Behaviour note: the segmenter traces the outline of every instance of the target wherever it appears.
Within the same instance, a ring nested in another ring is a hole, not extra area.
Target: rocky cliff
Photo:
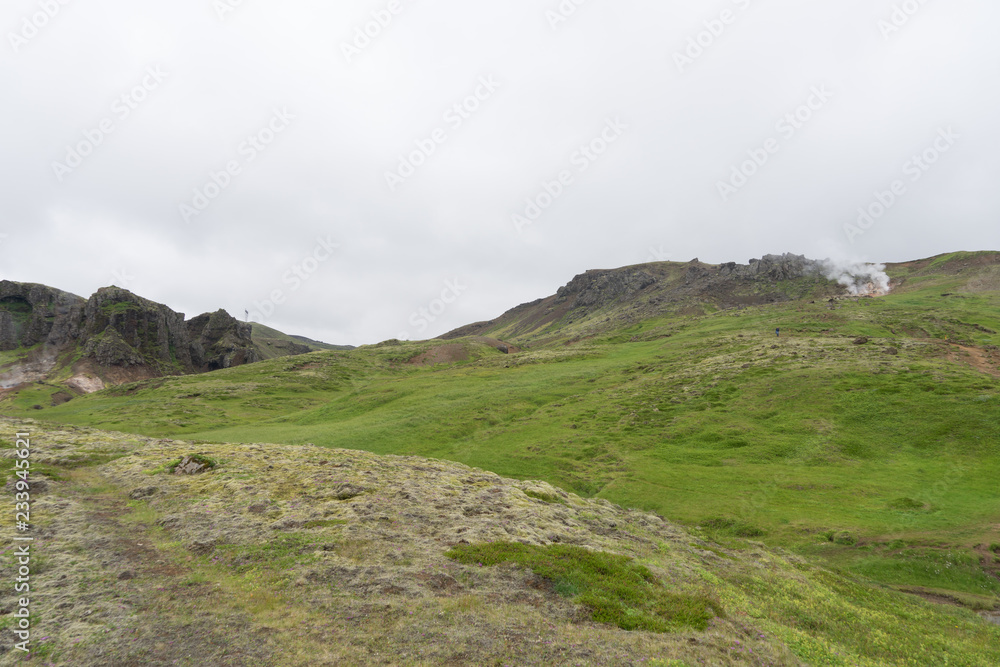
[[[88,299],[42,285],[1,281],[0,286],[0,351],[11,351],[43,344],[44,355],[54,360],[56,355],[77,349],[81,360],[91,362],[100,375],[102,370],[141,369],[144,376],[178,373],[203,372],[257,361],[262,357],[251,338],[251,326],[238,321],[223,310],[204,314],[187,321],[184,316],[163,305],[138,296],[124,289],[112,286],[100,289]]]
[[[569,283],[557,291],[557,302],[561,303],[573,299],[576,307],[606,306],[630,298],[656,282],[656,278],[641,267],[628,267],[618,271],[591,271],[577,276]]]
[[[7,281],[0,281],[0,351],[8,351],[23,347],[31,347],[40,343],[58,345],[63,341],[75,339],[79,334],[85,300],[75,295],[42,285]]]
[[[250,323],[242,323],[230,316],[225,310],[221,309],[213,313],[199,315],[186,323],[191,349],[192,363],[206,370],[225,368],[254,362],[260,360],[260,354],[251,339],[252,329]],[[302,354],[311,351],[309,347],[302,345],[289,353],[294,354]]]
[[[250,325],[239,322],[224,310],[200,315],[189,321],[166,306],[137,296],[120,287],[101,288],[86,302],[84,331],[86,354],[105,366],[126,366],[144,363],[178,368],[187,372],[207,371],[257,361],[259,356],[251,339]]]

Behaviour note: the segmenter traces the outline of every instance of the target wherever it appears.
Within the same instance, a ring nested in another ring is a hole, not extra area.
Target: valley
[[[658,516],[739,560],[761,548],[809,563],[838,578],[835,590],[863,590],[896,601],[880,611],[915,604],[993,618],[1000,607],[1000,369],[1000,253],[961,253],[887,268],[894,289],[886,296],[846,296],[838,284],[811,276],[739,276],[725,293],[728,305],[698,295],[715,286],[719,268],[697,266],[694,287],[690,266],[665,263],[640,268],[657,279],[638,288],[631,268],[597,279],[605,293],[590,302],[581,292],[561,292],[575,303],[524,305],[499,318],[429,341],[398,341],[270,359],[202,374],[151,378],[52,404],[56,387],[43,382],[24,388],[0,403],[7,418],[134,434],[142,438],[183,440],[223,458],[253,442],[276,455],[289,447],[437,460],[473,467],[513,480],[538,480],[589,502],[605,502]],[[811,664],[931,664],[884,653],[870,662],[839,661],[833,649],[792,649],[795,658]],[[854,642],[823,618],[808,633],[843,648]],[[993,665],[984,652],[954,648],[954,664]],[[657,294],[665,276],[679,276],[682,283]],[[542,306],[562,309],[546,318]],[[777,664],[798,664],[786,655]]]

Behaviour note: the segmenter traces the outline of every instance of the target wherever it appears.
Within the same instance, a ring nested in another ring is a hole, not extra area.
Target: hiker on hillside
[[[776,337],[780,337],[780,328],[776,328]]]

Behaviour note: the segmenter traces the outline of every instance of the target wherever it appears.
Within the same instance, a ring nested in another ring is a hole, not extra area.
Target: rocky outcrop
[[[748,265],[741,265],[734,262],[725,263],[719,266],[718,271],[720,276],[746,280],[770,280],[775,281],[796,279],[818,272],[817,263],[803,256],[788,253],[781,255],[766,255],[760,259],[750,259]]]
[[[631,298],[644,289],[655,283],[657,279],[640,267],[631,267],[614,271],[589,271],[576,277],[569,283],[557,291],[557,302],[575,299],[574,307],[600,307]]]
[[[255,345],[251,339],[252,330],[250,324],[239,322],[225,311],[220,309],[214,313],[200,315],[187,322],[187,331],[190,342],[192,362],[198,367],[207,370],[212,370],[250,363],[260,360],[260,356]],[[300,346],[303,353],[311,350],[305,346]]]
[[[188,372],[202,372],[256,362],[260,357],[251,338],[251,326],[236,320],[224,310],[203,314],[185,322],[183,314],[174,311],[164,305],[141,298],[120,287],[101,288],[87,303],[84,335],[100,340],[96,345],[87,343],[88,352],[104,365],[132,365],[137,357],[146,363]],[[111,330],[117,332],[119,336],[110,335]],[[106,354],[101,357],[95,356],[102,351]]]
[[[0,311],[0,351],[12,350],[19,347],[19,343],[13,315],[7,311]]]
[[[829,265],[788,253],[749,260],[748,264],[727,263],[719,265],[705,264],[696,259],[686,263],[660,262],[608,270],[589,271],[576,277],[552,296],[521,305],[493,320],[472,324],[442,335],[442,339],[487,335],[524,342],[531,339],[551,340],[560,336],[578,338],[665,314],[698,315],[713,311],[786,301],[796,298],[819,298],[843,293],[844,287],[829,278]],[[568,326],[577,329],[566,334]]]
[[[85,352],[104,365],[136,365],[132,363],[137,354],[141,363],[162,366],[172,366],[185,371],[194,370],[183,314],[177,313],[165,306],[139,297],[126,290],[116,287],[100,288],[86,303],[83,333]],[[103,360],[95,356],[98,346],[113,356],[105,356]],[[105,338],[109,341],[108,345],[102,345]],[[112,336],[111,331],[117,332],[118,337]]]
[[[128,343],[114,327],[109,325],[102,333],[89,339],[84,349],[85,356],[95,359],[101,366],[112,366],[125,367],[142,365],[146,362],[141,353]]]
[[[59,345],[69,340],[74,340],[79,334],[85,300],[78,296],[39,284],[13,282],[0,280],[0,351],[12,350],[21,347],[31,347],[40,343]]]
[[[2,281],[0,285],[0,351],[31,347],[43,342],[48,355],[78,346],[84,357],[105,368],[142,367],[155,374],[202,372],[259,361],[261,356],[251,337],[251,326],[238,321],[223,310],[204,314],[186,322],[183,314],[118,287],[101,288],[87,300],[43,285]]]

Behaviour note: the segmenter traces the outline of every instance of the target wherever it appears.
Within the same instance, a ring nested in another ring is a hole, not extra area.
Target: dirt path
[[[996,377],[1000,377],[1000,359],[996,352],[988,352],[979,348],[954,344],[950,346],[954,349],[948,357],[955,361],[961,361],[968,364],[979,371]],[[962,351],[957,353],[956,349]]]
[[[38,530],[35,601],[40,620],[34,632],[34,650],[44,647],[46,635],[67,638],[46,657],[52,664],[81,666],[114,665],[118,667],[201,665],[235,666],[272,664],[266,638],[247,615],[231,608],[220,591],[190,575],[192,570],[179,563],[177,555],[159,550],[147,528],[135,520],[134,511],[119,491],[111,489],[92,468],[74,471],[72,480],[59,483],[59,498],[54,504],[36,503],[42,523]],[[2,665],[17,664],[16,652],[8,652],[0,661]],[[6,630],[0,640],[6,649],[14,640]]]

